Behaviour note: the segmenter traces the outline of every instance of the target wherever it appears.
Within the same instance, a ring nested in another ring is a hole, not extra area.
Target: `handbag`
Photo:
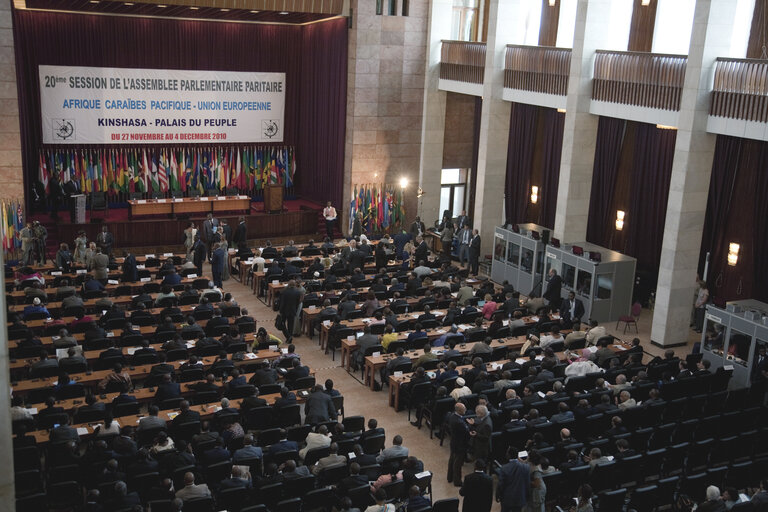
[[[277,330],[282,330],[283,326],[283,320],[282,316],[279,312],[275,318],[275,322],[274,325]]]

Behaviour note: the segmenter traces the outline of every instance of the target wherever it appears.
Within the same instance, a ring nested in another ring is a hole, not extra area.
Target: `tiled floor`
[[[446,470],[449,452],[447,444],[440,448],[438,438],[430,440],[427,428],[418,430],[409,423],[406,411],[398,413],[388,406],[386,390],[379,392],[371,391],[359,381],[359,372],[353,376],[339,366],[338,352],[335,362],[321,351],[316,338],[310,340],[306,335],[294,339],[295,344],[304,362],[316,371],[317,382],[323,382],[328,378],[333,379],[337,389],[341,390],[345,398],[345,410],[348,415],[362,415],[367,419],[374,416],[387,431],[387,446],[396,433],[404,437],[404,445],[410,449],[410,453],[424,461],[425,468],[433,472],[433,499],[440,499],[450,497],[458,497],[458,490],[446,481]],[[232,293],[241,306],[247,308],[249,312],[257,321],[259,326],[265,326],[269,331],[279,335],[274,328],[275,313],[251,293],[250,289],[233,278],[224,284],[224,290]],[[615,334],[621,338],[629,340],[635,336],[639,337],[646,352],[646,360],[655,355],[662,354],[664,350],[650,344],[650,330],[652,311],[644,310],[638,322],[638,333],[615,331],[616,324],[606,325],[609,333]],[[698,337],[692,332],[688,345],[676,348],[676,353],[683,354],[690,352],[690,346]],[[465,474],[472,469],[468,463],[465,467]],[[497,503],[493,510],[500,510]]]

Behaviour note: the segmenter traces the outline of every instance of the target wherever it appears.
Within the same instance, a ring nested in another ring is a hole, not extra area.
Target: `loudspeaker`
[[[548,244],[550,240],[550,234],[551,234],[550,230],[545,229],[542,232],[541,240],[544,245]]]

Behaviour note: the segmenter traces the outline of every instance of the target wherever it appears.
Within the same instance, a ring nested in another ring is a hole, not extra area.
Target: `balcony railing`
[[[443,40],[441,49],[440,78],[444,79],[476,84],[483,84],[486,53],[486,43],[482,42],[475,42],[453,41]]]
[[[516,45],[507,45],[505,60],[505,72],[504,87],[508,88],[541,93],[565,96],[567,92],[571,57],[571,49],[565,48],[543,47]]]
[[[752,59],[717,58],[710,115],[760,122],[768,122],[768,61]]]
[[[635,52],[626,52],[598,50],[596,54],[592,95],[592,99],[596,100],[643,107],[674,111],[679,111],[687,61],[686,55],[669,55]]]

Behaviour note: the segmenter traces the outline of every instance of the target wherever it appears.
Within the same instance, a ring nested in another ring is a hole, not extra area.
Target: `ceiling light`
[[[287,15],[290,13],[286,11],[282,11],[278,13],[281,15]]]
[[[192,7],[191,5],[190,10],[199,10],[199,7],[193,6]]]
[[[733,266],[737,265],[740,248],[740,244],[732,242],[728,244],[729,246],[727,258],[727,262],[729,266]]]
[[[531,190],[530,200],[532,204],[536,204],[538,200],[539,191],[539,187],[537,186],[533,186],[532,185]]]
[[[255,10],[251,10],[250,12],[254,14],[256,14],[260,12],[261,11]]]
[[[90,0],[90,3],[93,4],[97,4],[101,1],[99,0]]]
[[[644,6],[649,6],[651,0],[641,0],[641,5]]]
[[[160,8],[166,8],[167,6],[163,4],[158,4],[157,7]]]
[[[227,8],[221,8],[220,11],[223,12],[228,12],[231,10]]]
[[[131,2],[125,2],[124,5],[127,6],[132,6],[135,5]]]

